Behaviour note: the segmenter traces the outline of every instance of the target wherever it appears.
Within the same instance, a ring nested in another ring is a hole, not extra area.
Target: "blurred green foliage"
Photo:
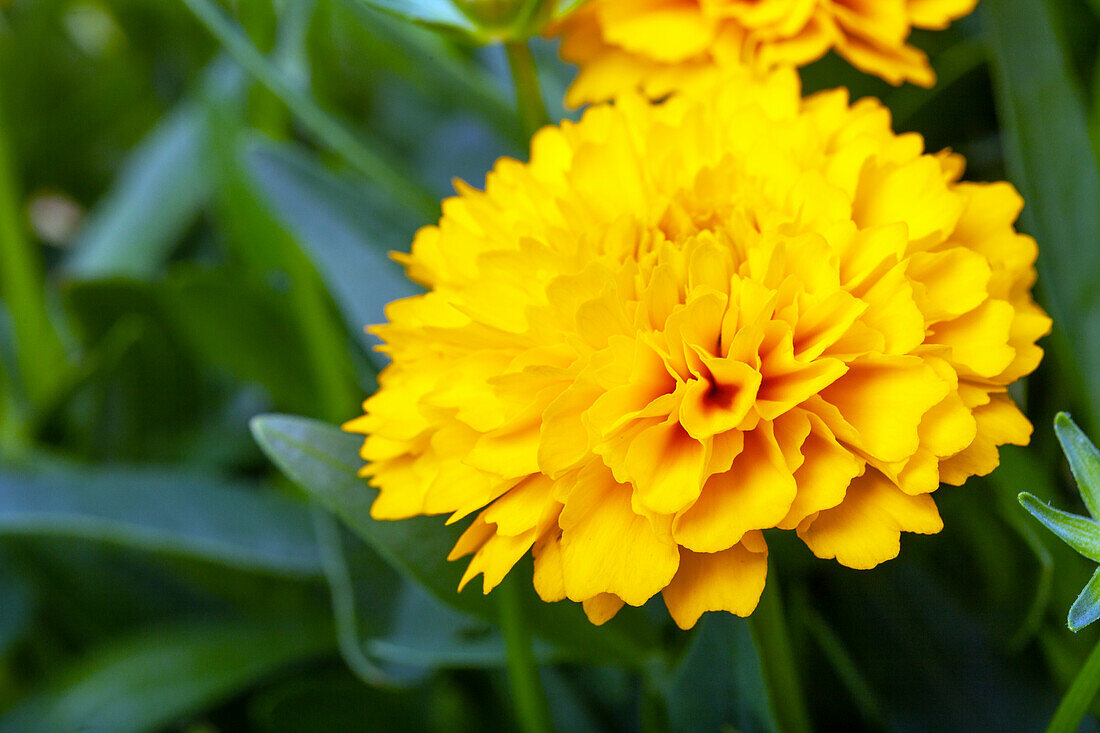
[[[415,291],[385,253],[406,248],[457,176],[477,185],[498,155],[524,154],[503,48],[470,46],[462,35],[419,27],[358,0],[235,0],[221,7],[252,58],[219,43],[188,9],[205,3],[132,0],[13,0],[0,8],[0,731],[183,731],[480,730],[515,727],[496,605],[473,588],[455,594],[459,567],[442,561],[452,536],[434,519],[383,525],[366,517],[371,493],[354,475],[354,441],[330,425],[355,415],[383,363],[361,326],[381,320],[384,303]],[[906,537],[902,557],[869,574],[820,562],[784,535],[771,538],[773,572],[784,589],[792,646],[817,728],[1033,730],[1046,723],[1098,636],[1093,628],[1071,636],[1063,616],[1092,570],[1091,563],[1033,526],[1014,499],[1021,490],[1072,509],[1079,501],[1050,427],[1055,412],[1071,410],[1089,434],[1100,434],[1100,179],[1093,145],[1100,145],[1100,3],[1081,0],[982,0],[979,12],[945,32],[919,35],[941,76],[934,90],[888,87],[830,56],[804,71],[807,91],[842,85],[886,100],[900,130],[921,131],[932,150],[949,146],[966,155],[973,180],[1011,179],[1028,198],[1023,226],[1041,241],[1039,296],[1059,323],[1042,368],[1016,393],[1038,428],[1031,448],[1003,450],[1004,466],[990,478],[936,494],[947,525],[940,537]],[[542,604],[523,591],[555,726],[563,730],[770,730],[775,724],[748,628],[735,618],[710,614],[693,636],[670,629],[663,612],[629,608],[600,631],[583,622],[576,606]],[[573,70],[557,61],[553,44],[535,39],[541,86],[554,118]],[[252,417],[277,411],[328,422],[270,416],[253,424],[260,442],[300,486],[273,470],[248,432]]]

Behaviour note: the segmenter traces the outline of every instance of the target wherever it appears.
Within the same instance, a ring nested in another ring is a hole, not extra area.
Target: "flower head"
[[[794,530],[816,556],[865,569],[898,555],[900,532],[935,533],[943,526],[930,492],[995,468],[1000,444],[1028,442],[1031,427],[1006,394],[1006,385],[1035,369],[1050,321],[1030,299],[1036,244],[1012,229],[1023,202],[1009,184],[960,183],[963,161],[955,154],[924,155],[920,136],[892,134],[888,112],[874,99],[850,104],[844,89],[801,99],[796,73],[786,69],[765,82],[749,75],[654,106],[635,94],[588,110],[579,123],[545,128],[534,138],[530,163],[499,160],[481,192],[460,183],[437,225],[421,229],[404,264],[430,291],[389,305],[389,324],[375,327],[393,360],[351,431],[365,433],[363,472],[380,491],[371,513],[383,520],[449,512],[452,521],[477,513],[450,557],[473,554],[462,584],[481,573],[488,593],[529,549],[535,558],[534,583],[543,600],[579,600],[596,624],[661,592],[676,623],[689,628],[707,609],[751,614],[765,583],[767,548],[761,529]]]
[[[581,70],[566,99],[573,106],[607,99],[625,89],[643,89],[652,97],[660,97],[718,66],[745,65],[764,71],[781,65],[803,66],[833,49],[857,67],[897,85],[904,81],[930,87],[936,79],[924,53],[906,43],[912,28],[940,29],[972,11],[978,0],[687,0],[591,0],[556,29],[563,38],[562,57],[579,65]]]

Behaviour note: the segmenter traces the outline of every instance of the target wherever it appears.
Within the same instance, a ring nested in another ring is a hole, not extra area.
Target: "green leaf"
[[[454,611],[414,585],[406,583],[399,600],[393,626],[385,635],[370,637],[363,640],[364,651],[372,658],[392,664],[436,669],[502,667],[508,662],[503,638],[490,628]],[[536,655],[542,662],[551,663],[560,656],[544,643],[536,644]]]
[[[255,47],[237,24],[230,20],[217,5],[209,0],[182,0],[185,4],[234,59],[267,89],[281,100],[316,141],[338,154],[396,202],[408,207],[409,211],[432,217],[438,212],[438,205],[434,196],[406,171],[402,162],[394,159],[388,152],[367,144],[344,123],[322,109],[301,86]]]
[[[679,664],[658,684],[666,704],[671,731],[717,731],[729,728],[741,731],[775,731],[776,724],[768,705],[768,693],[759,658],[747,622],[726,613],[705,613],[699,622],[690,646]]]
[[[1100,425],[1100,341],[1093,336],[1100,330],[1100,303],[1094,277],[1100,268],[1100,174],[1089,136],[1086,109],[1078,83],[1068,64],[1068,51],[1056,33],[1048,0],[988,0],[982,3],[1007,163],[1011,176],[1027,202],[1023,215],[1023,226],[1039,240],[1039,279],[1054,321],[1064,332],[1060,346],[1071,353],[1084,384],[1082,399],[1089,402],[1091,424]]]
[[[357,454],[362,443],[361,437],[342,432],[334,426],[314,420],[277,415],[255,417],[251,423],[253,434],[263,450],[285,474],[322,506],[335,514],[393,567],[410,579],[428,589],[434,596],[461,610],[484,616],[492,606],[469,589],[460,595],[456,590],[463,572],[461,565],[444,560],[461,532],[457,526],[444,527],[438,518],[418,517],[398,522],[373,520],[370,515],[370,506],[376,493],[357,473],[362,463]]]
[[[577,10],[586,0],[558,0],[555,10],[555,17],[560,18],[567,16]]]
[[[1070,630],[1076,632],[1100,618],[1100,569],[1097,570],[1083,589],[1071,607],[1068,615],[1067,624]]]
[[[251,620],[219,622],[197,621],[162,625],[149,628],[95,651],[56,678],[55,684],[0,720],[0,733],[55,733],[59,731],[111,731],[115,733],[136,733],[159,730],[182,716],[194,713],[253,684],[287,664],[330,651],[332,645],[331,634],[318,619],[299,619],[278,623]]]
[[[409,236],[377,204],[309,159],[290,150],[257,143],[247,151],[247,165],[256,183],[267,197],[272,207],[295,234],[327,285],[352,331],[359,335],[362,344],[368,348],[380,342],[363,331],[367,325],[385,322],[385,304],[422,291],[387,254],[387,250],[405,246]],[[386,364],[383,356],[372,352],[375,365],[380,368]]]
[[[78,280],[69,283],[62,293],[73,330],[85,348],[85,365],[98,370],[84,379],[87,384],[79,398],[61,409],[80,404],[84,412],[72,426],[71,438],[83,454],[125,462],[160,461],[186,457],[186,442],[180,438],[198,428],[201,416],[195,409],[204,397],[198,366],[167,322],[158,295],[161,282],[116,279]],[[99,364],[87,362],[103,344],[109,348]]]
[[[189,99],[163,119],[126,161],[113,187],[95,208],[81,231],[63,268],[67,276],[83,279],[117,275],[147,278],[155,274],[198,215],[210,192],[209,171],[203,165],[210,124],[200,104]],[[211,64],[203,83],[203,93],[219,98],[229,98],[241,93],[243,75],[236,66],[222,60]]]
[[[368,29],[369,37],[364,43],[371,55],[365,60],[375,68],[386,68],[434,100],[444,102],[453,113],[454,108],[461,108],[489,122],[508,139],[525,148],[529,141],[520,137],[511,90],[443,35],[410,23],[385,11],[381,12],[363,0],[340,0],[359,22]]]
[[[1100,687],[1100,644],[1096,644],[1084,664],[1077,673],[1069,689],[1065,694],[1047,728],[1048,733],[1072,733],[1081,729],[1081,724],[1095,700]]]
[[[188,268],[174,270],[157,292],[175,331],[190,349],[200,363],[221,366],[240,379],[261,384],[268,390],[275,403],[289,409],[305,412],[316,408],[316,394],[302,387],[310,384],[313,377],[307,358],[309,353],[292,314],[280,294],[269,288],[264,288],[235,271]]]
[[[1071,547],[1086,558],[1100,563],[1100,524],[1091,519],[1056,509],[1043,502],[1030,493],[1024,492],[1018,495],[1019,503],[1031,514]]]
[[[457,8],[452,0],[357,0],[365,5],[399,16],[406,20],[424,24],[450,27],[472,32],[477,30],[477,26]]]
[[[244,273],[263,289],[276,296],[274,304],[283,311],[285,324],[281,330],[300,345],[298,361],[307,372],[294,388],[298,396],[313,403],[293,410],[317,417],[334,420],[345,419],[356,411],[363,392],[356,379],[352,343],[315,268],[301,246],[275,214],[275,210],[261,193],[244,166],[242,149],[244,120],[227,107],[212,108],[215,145],[211,163],[218,170],[216,200],[219,223],[233,252],[242,261]]]
[[[1093,518],[1100,518],[1100,452],[1078,427],[1067,413],[1062,412],[1057,415],[1054,422],[1055,432],[1067,458],[1079,489],[1080,495]]]
[[[358,476],[360,437],[341,432],[337,427],[313,420],[289,416],[270,415],[253,418],[251,425],[254,437],[272,461],[315,500],[337,516],[388,563],[409,580],[420,585],[446,605],[496,623],[498,604],[469,587],[462,593],[456,592],[463,570],[462,564],[445,560],[462,529],[459,525],[446,526],[439,517],[419,517],[398,521],[378,521],[370,517],[370,506],[377,492]],[[551,604],[543,602],[527,587],[522,599],[532,631],[546,641],[587,658],[615,659],[642,667],[655,653],[654,630],[637,615],[625,613],[600,629],[587,622],[578,604],[562,602]],[[529,567],[522,562],[512,572]]]
[[[880,704],[863,671],[852,657],[850,652],[839,636],[826,620],[820,616],[805,597],[805,593],[800,593],[802,600],[797,611],[810,637],[812,637],[830,665],[832,672],[845,687],[856,706],[867,728],[875,730],[885,730],[889,727],[882,713]]]
[[[17,154],[13,147],[4,113],[4,99],[0,95],[0,264],[0,297],[5,303],[10,314],[17,344],[16,357],[19,369],[19,376],[29,401],[36,406],[49,402],[68,367],[68,357],[51,316],[48,304],[44,270],[38,247],[31,240],[24,225],[21,178],[17,171]]]
[[[340,651],[350,669],[368,684],[377,684],[380,679],[390,686],[420,681],[431,669],[497,667],[506,665],[507,656],[503,638],[485,623],[453,610],[416,585],[403,580],[360,540],[339,525],[331,515],[319,508],[314,508],[314,521],[326,576],[330,589]],[[542,643],[537,650],[544,661],[554,661],[553,649]]]
[[[32,594],[27,583],[11,574],[7,567],[10,560],[4,553],[0,552],[0,608],[4,609],[0,616],[0,660],[4,659],[13,645],[24,631],[31,617],[33,607]]]
[[[320,562],[307,514],[300,503],[269,491],[259,492],[185,471],[116,468],[106,469],[61,468],[51,465],[24,472],[0,470],[0,535],[68,537],[91,539],[121,546],[199,559],[243,570],[299,577],[320,576]]]
[[[430,733],[441,730],[468,731],[483,729],[484,722],[475,706],[459,704],[450,709],[459,716],[455,726],[440,723],[440,701],[429,685],[410,690],[366,686],[346,673],[318,670],[257,692],[249,701],[249,717],[254,726],[247,729],[264,733],[332,733],[336,731],[400,731],[404,733]],[[365,724],[365,715],[369,715],[369,724]]]

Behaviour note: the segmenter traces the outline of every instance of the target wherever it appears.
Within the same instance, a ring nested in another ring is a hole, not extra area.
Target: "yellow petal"
[[[777,525],[781,529],[794,529],[806,518],[816,513],[836,506],[841,503],[852,480],[864,471],[864,462],[838,443],[823,422],[816,416],[811,416],[811,431],[802,449],[805,459],[794,475],[797,488],[797,493],[788,513]]]
[[[869,569],[898,555],[901,531],[929,534],[940,532],[943,525],[934,502],[929,495],[910,496],[904,493],[877,471],[871,470],[850,483],[844,501],[837,507],[826,510],[799,526],[798,534],[817,557],[825,559],[834,558],[843,565],[857,569]]]
[[[678,543],[697,552],[716,552],[727,549],[738,543],[747,531],[772,527],[787,514],[796,494],[796,485],[768,423],[762,423],[760,427],[745,436],[744,448],[734,461],[731,471],[710,477],[694,505],[677,516],[673,524],[673,535]]]
[[[913,290],[917,303],[927,322],[933,322],[951,319],[978,307],[986,297],[988,284],[992,273],[988,261],[980,255],[964,247],[955,247],[945,251],[932,253],[917,253],[909,259],[907,275],[919,285]]]
[[[816,359],[827,349],[835,344],[867,309],[867,304],[843,290],[837,290],[821,302],[816,304],[812,310],[800,313],[793,340],[794,355],[803,363]]]
[[[695,553],[685,549],[681,550],[680,565],[675,577],[662,593],[665,603],[678,626],[685,630],[693,627],[703,613],[709,611],[726,611],[742,617],[749,616],[756,607],[764,588],[767,572],[767,549],[759,553],[750,551],[741,543],[727,550],[710,554]]]
[[[908,226],[908,238],[912,243],[923,240],[942,241],[954,230],[966,204],[965,198],[951,191],[944,180],[939,163],[932,157],[922,157],[905,164],[893,165],[868,166],[861,177],[858,192],[853,205],[853,218],[861,228],[880,226],[901,222]]]
[[[614,481],[608,472],[594,470],[574,489],[559,520],[562,531],[562,561],[565,587],[569,598],[580,601],[602,593],[614,593],[631,605],[640,606],[667,584],[674,574],[679,561],[676,544],[660,539],[647,519],[634,513],[631,507],[631,489]]]
[[[516,536],[546,523],[556,518],[561,505],[553,498],[553,481],[540,473],[523,480],[500,498],[493,502],[483,514],[484,520],[495,525],[498,535]]]
[[[612,593],[601,593],[591,598],[585,599],[582,603],[582,607],[590,622],[597,626],[602,625],[614,617],[625,603],[622,599]]]
[[[972,443],[977,434],[978,428],[977,423],[970,409],[966,407],[958,393],[953,391],[942,401],[926,413],[919,427],[920,444],[936,456],[945,457],[961,452]]]
[[[534,544],[532,551],[534,559],[534,570],[533,581],[535,590],[541,599],[546,602],[556,602],[566,598],[560,540],[560,535],[556,533],[548,533]]]
[[[626,456],[626,470],[642,504],[653,512],[671,514],[694,502],[702,488],[703,473],[709,458],[708,448],[688,434],[674,417],[644,430],[632,442]]]
[[[541,425],[537,456],[539,470],[551,477],[556,477],[580,463],[589,452],[589,437],[582,420],[582,415],[602,393],[597,386],[584,382],[578,382],[561,393],[546,409]]]
[[[539,472],[538,455],[541,423],[537,419],[522,425],[507,427],[482,436],[464,460],[468,465],[507,478],[521,477]]]
[[[787,331],[762,358],[761,371],[763,376],[757,397],[756,410],[764,420],[772,420],[805,401],[839,379],[847,372],[848,368],[842,361],[830,358],[820,358],[806,364],[794,358],[792,333]],[[762,349],[768,348],[766,344]]]
[[[415,460],[410,456],[373,464],[369,467],[373,475],[372,484],[379,487],[380,491],[371,506],[371,518],[384,520],[409,518],[424,513],[424,500],[429,484],[415,471]]]
[[[459,592],[478,574],[483,574],[483,592],[487,594],[498,585],[512,568],[532,546],[536,538],[536,530],[533,529],[520,535],[513,537],[495,534],[484,543],[471,560],[458,586]]]
[[[485,521],[483,515],[479,515],[462,534],[447,557],[448,561],[452,561],[476,552],[495,534],[495,527]]]
[[[676,0],[634,0],[629,3],[604,3],[595,9],[600,16],[605,40],[629,51],[641,53],[661,61],[670,62],[681,61],[706,51],[713,40],[717,24],[703,16],[695,3],[687,3]]]
[[[1029,302],[1025,305],[1019,307],[1011,328],[1010,343],[1016,353],[1016,358],[1010,366],[994,379],[999,384],[1008,384],[1034,371],[1042,359],[1043,349],[1035,345],[1035,341],[1051,332],[1052,320],[1035,304]]]
[[[909,17],[912,24],[917,27],[929,29],[942,29],[947,27],[951,20],[965,16],[974,10],[978,0],[908,0],[907,5]]]
[[[862,323],[880,332],[884,336],[886,353],[903,354],[910,352],[926,339],[926,321],[915,299],[912,286],[905,274],[905,264],[900,264],[887,273],[863,294],[862,299],[869,306],[861,318]]]
[[[757,370],[742,362],[732,359],[700,354],[709,379],[694,379],[687,383],[679,411],[679,420],[689,435],[700,441],[736,428],[751,410],[756,400],[762,377]]]
[[[1016,352],[1009,342],[1015,310],[1008,302],[997,300],[987,300],[982,306],[954,320],[936,325],[928,342],[941,344],[950,348],[950,361],[964,374],[991,377],[1005,370],[1015,358]]]
[[[999,465],[999,455],[997,447],[1004,444],[1025,445],[1029,442],[1033,427],[1006,394],[995,394],[987,404],[974,408],[973,414],[977,424],[977,436],[969,447],[941,463],[940,467],[941,477],[944,482],[960,486],[969,476],[985,476]]]
[[[950,389],[921,358],[909,356],[867,356],[851,364],[848,373],[821,393],[822,398],[835,407],[843,417],[855,430],[863,447],[875,457],[887,462],[905,459],[914,452],[919,444],[918,427],[925,413],[944,398]]]

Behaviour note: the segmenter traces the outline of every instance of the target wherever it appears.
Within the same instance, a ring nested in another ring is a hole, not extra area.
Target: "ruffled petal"
[[[685,630],[693,627],[705,611],[726,611],[744,617],[749,616],[756,607],[764,588],[767,572],[767,547],[763,545],[763,551],[753,551],[747,548],[745,543],[739,543],[730,549],[710,554],[696,553],[685,549],[681,550],[679,570],[662,593],[665,603],[678,626]]]
[[[568,597],[579,601],[604,593],[613,593],[632,605],[639,606],[664,587],[675,573],[679,558],[675,544],[659,537],[647,519],[636,514],[631,509],[631,488],[616,482],[604,472],[592,471],[575,489],[560,516],[563,576]]]
[[[900,549],[900,535],[902,531],[933,535],[942,529],[943,524],[933,499],[926,495],[911,496],[904,493],[878,472],[872,470],[851,482],[844,500],[840,505],[805,520],[798,528],[798,534],[816,556],[823,559],[835,558],[839,563],[855,569],[868,569],[896,557]]]

